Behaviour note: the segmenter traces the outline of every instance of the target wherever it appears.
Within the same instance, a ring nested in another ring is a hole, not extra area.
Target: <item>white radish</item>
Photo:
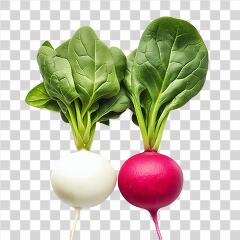
[[[112,192],[116,184],[116,173],[108,160],[99,155],[89,151],[83,150],[77,152],[65,155],[62,159],[56,163],[51,175],[51,181],[53,189],[60,199],[69,205],[76,209],[76,218],[71,235],[71,239],[74,239],[74,234],[77,220],[78,221],[80,209],[95,206],[103,202]]]
[[[62,156],[61,160],[56,163],[51,175],[51,181],[53,189],[60,199],[75,209],[76,214],[70,240],[74,239],[74,235],[76,227],[80,214],[80,209],[97,205],[101,203],[110,195],[114,188],[117,180],[116,174],[109,161],[100,156],[89,151],[93,141],[97,123],[109,124],[110,119],[120,116],[130,105],[130,101],[121,83],[124,78],[127,66],[127,60],[122,50],[115,47],[110,48],[99,39],[94,31],[91,27],[85,26],[77,30],[75,34],[68,40],[55,49],[49,41],[45,41],[40,48],[37,55],[38,64],[44,81],[31,89],[26,97],[26,103],[31,106],[48,109],[50,111],[59,112],[63,121],[69,124],[76,147],[79,152]]]

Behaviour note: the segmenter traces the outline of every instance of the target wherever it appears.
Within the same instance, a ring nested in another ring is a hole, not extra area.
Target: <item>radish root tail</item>
[[[151,216],[155,225],[157,233],[159,240],[162,240],[162,236],[161,235],[159,226],[157,216],[157,211],[150,211]]]
[[[77,208],[75,210],[75,220],[74,220],[70,235],[70,240],[74,240],[75,238],[75,236],[77,224],[80,218],[80,210],[81,209]]]

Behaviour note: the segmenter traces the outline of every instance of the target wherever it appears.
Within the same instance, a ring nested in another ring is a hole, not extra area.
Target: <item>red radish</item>
[[[132,121],[139,126],[141,133],[145,152],[136,155],[127,160],[122,167],[119,174],[119,188],[122,194],[128,202],[138,207],[143,208],[149,211],[154,221],[159,238],[162,240],[157,219],[157,210],[172,203],[179,195],[181,191],[183,183],[183,175],[181,169],[174,160],[162,154],[158,153],[166,122],[170,112],[181,107],[185,104],[200,91],[204,84],[206,77],[208,66],[208,52],[203,40],[194,26],[184,20],[167,17],[162,17],[152,21],[146,28],[142,35],[137,49],[131,52],[127,58],[127,70],[123,82],[131,101]]]
[[[182,170],[174,160],[169,157],[156,152],[144,152],[131,157],[127,160],[123,165],[119,173],[118,180],[118,184],[120,191],[126,200],[130,203],[138,207],[143,208],[150,212],[156,227],[159,239],[162,239],[159,228],[157,218],[157,211],[161,208],[166,206],[172,203],[179,195],[182,189],[183,183],[183,177]]]

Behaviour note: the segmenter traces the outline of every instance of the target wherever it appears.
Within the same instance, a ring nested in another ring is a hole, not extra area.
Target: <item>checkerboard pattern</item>
[[[61,121],[59,115],[48,111],[31,108],[25,104],[24,99],[29,89],[41,81],[36,60],[36,53],[43,40],[51,40],[54,46],[67,39],[75,30],[84,25],[91,25],[108,45],[124,48],[126,54],[137,46],[140,35],[150,20],[162,16],[172,16],[189,20],[199,30],[209,49],[210,63],[206,84],[200,94],[184,107],[171,113],[164,133],[161,151],[175,159],[182,167],[185,179],[184,189],[179,199],[170,206],[159,211],[160,225],[164,239],[179,240],[240,240],[240,0],[234,0],[118,0],[48,0],[0,0],[0,240],[36,240],[69,239],[70,220],[73,219],[73,210],[58,200],[51,188],[50,181],[50,170],[54,162],[59,160],[60,154],[75,149],[68,126]],[[129,205],[121,196],[117,189],[103,205],[81,211],[80,233],[77,234],[77,239],[110,240],[149,240],[157,239],[153,224],[147,212]],[[117,171],[126,158],[143,149],[138,128],[130,122],[130,112],[125,112],[119,120],[113,120],[110,127],[98,126],[93,149],[110,159]]]

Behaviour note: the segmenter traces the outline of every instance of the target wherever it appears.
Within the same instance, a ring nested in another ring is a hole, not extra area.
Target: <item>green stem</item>
[[[87,150],[90,150],[94,137],[95,130],[96,128],[96,124],[92,125],[90,112],[86,112],[87,114],[84,119],[86,127],[84,126],[83,119],[79,106],[79,104],[77,100],[74,101],[74,106],[70,105],[71,106],[67,106],[68,111],[65,115],[71,127],[73,136],[77,149],[80,150],[84,148]]]
[[[162,113],[156,125],[155,129],[154,140],[156,139],[156,136],[158,133],[163,120],[164,120],[164,118],[168,117],[169,113],[171,110],[168,104],[167,106],[166,104],[165,108]]]
[[[74,111],[72,108],[72,106],[68,106],[67,108],[69,113],[70,118],[73,124],[76,131],[77,133],[78,131],[78,130],[76,118]]]
[[[82,116],[83,118],[93,103],[92,100],[93,102],[93,95],[89,100],[88,104],[87,105],[82,111]]]
[[[79,130],[81,134],[82,135],[83,135],[85,127],[84,126],[81,114],[79,107],[79,103],[77,99],[75,101],[74,99],[74,104],[76,111],[77,121]]]
[[[72,133],[76,147],[78,150],[82,149],[83,147],[82,142],[78,140],[78,137],[76,132],[75,131],[75,127],[74,127],[71,119],[68,113],[65,113],[66,118],[67,118],[69,123],[72,130]]]
[[[91,147],[93,141],[96,128],[96,124],[95,123],[92,127],[92,129],[91,129],[89,138],[88,143],[86,143],[85,147],[88,151],[89,150],[91,149]]]
[[[134,97],[132,97],[132,103],[133,103],[136,115],[140,129],[142,135],[144,146],[145,151],[146,151],[150,150],[149,139],[147,131],[145,124],[144,119],[141,108],[139,104],[139,101]]]
[[[168,114],[162,119],[161,123],[158,133],[156,137],[155,143],[154,144],[153,149],[157,150],[155,151],[159,150],[159,148],[163,134],[163,130],[164,130],[168,115]]]
[[[74,127],[72,123],[70,123],[70,124],[72,131],[74,139],[74,140],[77,150],[80,150],[84,148],[83,142],[80,140],[78,136],[75,132]]]
[[[78,149],[79,150],[83,148],[84,146],[82,138],[78,129],[76,118],[75,114],[71,106],[66,107],[68,108],[69,116],[69,122],[71,126],[73,133],[74,135],[75,133],[75,143]]]
[[[148,134],[150,141],[150,145],[153,146],[154,144],[154,132],[156,128],[155,129],[156,120],[159,109],[161,106],[159,105],[159,101],[157,100],[154,105],[152,111],[150,111],[151,113],[149,116]]]
[[[85,132],[83,138],[83,142],[86,143],[89,141],[90,135],[89,137],[90,133],[92,124],[91,123],[91,116],[90,112],[87,112],[87,124]]]

